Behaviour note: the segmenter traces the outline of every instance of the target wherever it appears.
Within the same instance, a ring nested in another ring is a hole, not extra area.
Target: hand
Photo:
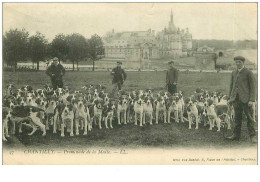
[[[254,103],[253,101],[249,101],[248,104],[249,107],[251,107],[255,104]]]
[[[55,74],[50,75],[53,76],[55,76]]]

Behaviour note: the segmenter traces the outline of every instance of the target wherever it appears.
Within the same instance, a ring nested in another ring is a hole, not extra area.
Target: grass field
[[[175,123],[167,124],[160,123],[157,125],[140,127],[129,124],[125,126],[117,126],[114,121],[114,129],[104,129],[100,130],[96,128],[86,136],[79,136],[69,137],[68,135],[62,138],[57,134],[57,136],[47,132],[47,136],[42,137],[40,131],[33,136],[26,136],[27,130],[23,135],[19,135],[10,139],[11,140],[3,145],[6,147],[15,147],[14,143],[19,140],[20,145],[27,147],[45,148],[48,147],[58,148],[75,147],[118,147],[122,146],[131,148],[146,147],[204,147],[227,148],[239,147],[244,146],[251,147],[245,121],[243,124],[243,130],[241,140],[237,142],[232,142],[224,140],[223,131],[217,132],[216,130],[210,131],[202,126],[197,130],[188,130],[188,123],[180,124]],[[184,97],[191,95],[195,89],[199,87],[213,91],[220,91],[227,94],[229,89],[230,73],[198,73],[180,73],[178,89],[184,91]],[[124,85],[124,90],[144,89],[149,88],[157,91],[164,90],[165,82],[165,72],[127,72],[127,79]],[[64,77],[64,84],[73,90],[78,90],[86,84],[101,84],[106,86],[109,91],[111,90],[111,77],[109,72],[67,72]],[[31,85],[35,88],[41,88],[46,84],[50,84],[50,79],[42,72],[37,73],[33,72],[27,73],[9,73],[3,73],[3,85],[13,83],[17,88],[23,85]]]
[[[192,94],[196,88],[201,87],[210,90],[220,91],[226,93],[228,93],[230,78],[230,73],[207,73],[181,72],[179,78],[179,82],[178,89],[183,91],[186,96]],[[144,89],[148,88],[156,90],[156,91],[165,89],[165,72],[161,72],[128,72],[126,81],[124,85],[123,89],[128,90],[140,89]],[[86,84],[100,84],[105,85],[110,92],[111,88],[112,77],[110,76],[110,72],[67,72],[64,77],[64,85],[69,86],[72,90],[79,89]],[[35,73],[37,72],[20,72],[14,73],[8,72],[3,74],[3,84],[14,83],[15,86],[19,87],[23,85],[31,85],[35,88],[42,88],[46,84],[51,84],[49,77],[43,72]]]

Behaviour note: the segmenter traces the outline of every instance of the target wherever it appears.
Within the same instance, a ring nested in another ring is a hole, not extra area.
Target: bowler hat
[[[240,60],[244,62],[245,60],[245,58],[241,56],[238,56],[234,57],[234,60]]]
[[[175,62],[173,61],[169,61],[168,64],[173,64]]]
[[[122,64],[122,62],[121,61],[117,61],[117,64]]]

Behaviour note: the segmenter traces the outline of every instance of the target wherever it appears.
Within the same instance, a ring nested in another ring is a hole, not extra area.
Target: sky
[[[240,40],[257,40],[257,3],[3,3],[3,32],[16,28],[20,29],[25,28],[32,36],[37,31],[42,32],[50,42],[58,33],[68,34],[75,33],[79,33],[88,38],[95,33],[102,36],[113,29],[117,32],[124,31],[144,31],[150,28],[156,32],[160,31],[167,25],[170,20],[171,9],[174,16],[174,25],[183,29],[188,27],[194,39]]]

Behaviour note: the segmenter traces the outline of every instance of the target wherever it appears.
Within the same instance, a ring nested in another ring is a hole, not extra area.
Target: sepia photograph
[[[159,2],[139,3],[100,3],[56,3],[2,2],[2,165],[52,164],[88,164],[183,165],[258,165],[258,160],[258,34],[258,3],[222,3],[163,3]]]

